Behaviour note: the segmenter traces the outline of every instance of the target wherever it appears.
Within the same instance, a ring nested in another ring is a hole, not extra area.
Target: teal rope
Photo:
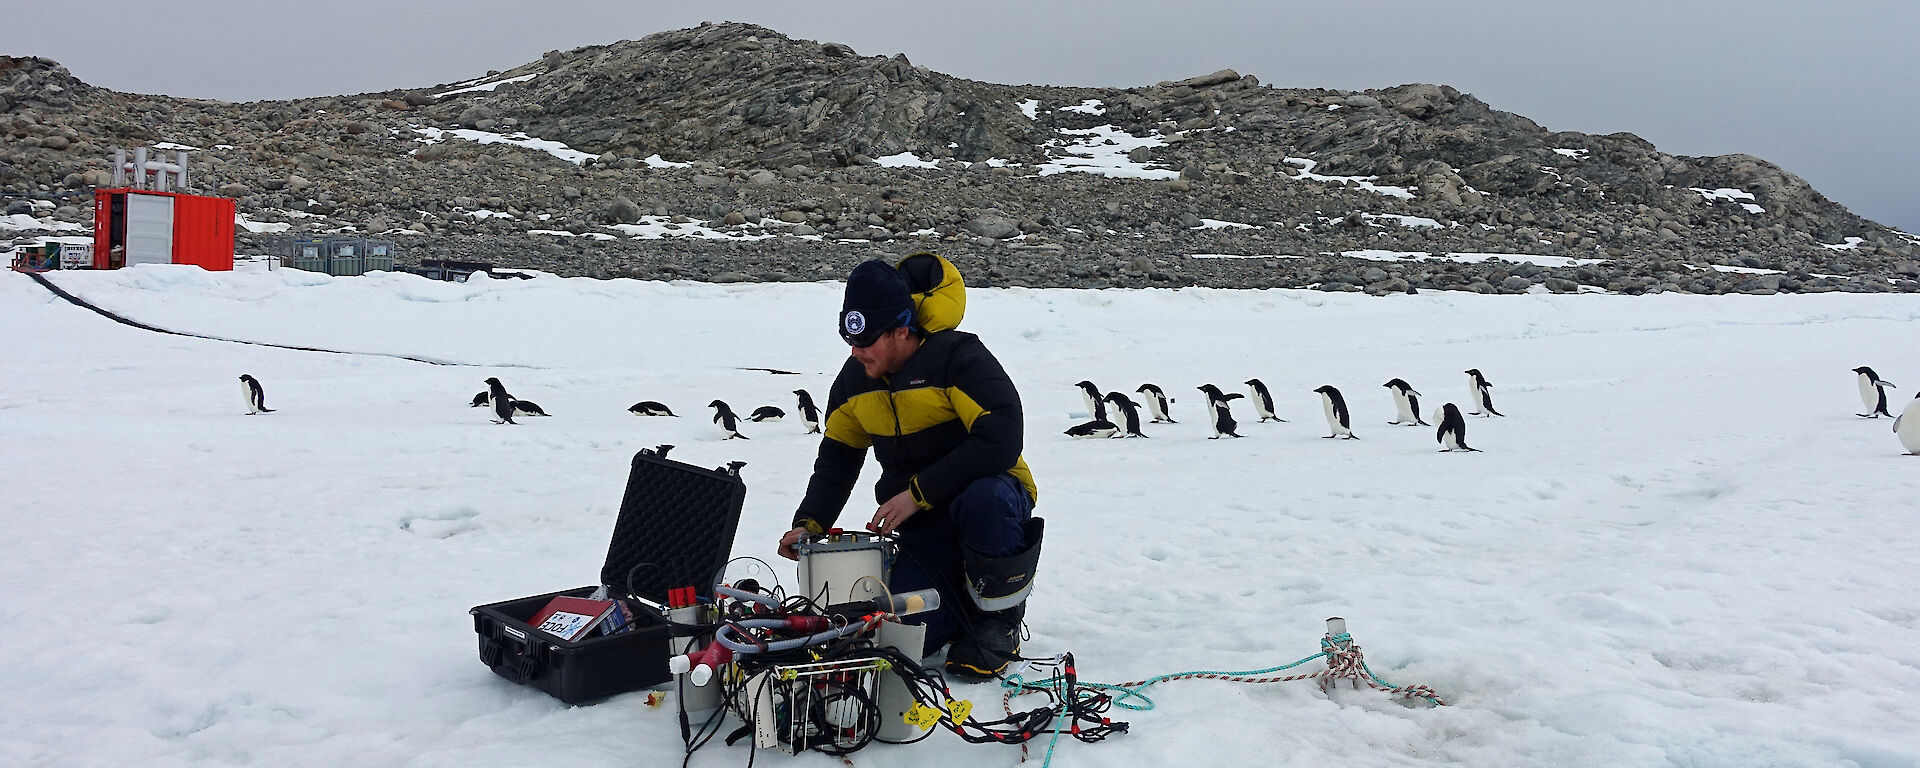
[[[1338,649],[1353,645],[1350,633],[1324,637],[1320,641],[1322,651],[1291,663],[1259,670],[1229,671],[1202,670],[1165,674],[1128,684],[1106,684],[1081,680],[1076,683],[1080,687],[1115,692],[1112,704],[1131,711],[1148,711],[1155,708],[1155,704],[1144,692],[1145,688],[1174,679],[1255,677],[1288,670],[1318,659],[1332,657]],[[1370,680],[1389,692],[1423,698],[1437,705],[1445,704],[1425,686],[1400,687],[1390,684],[1379,676],[1362,660],[1359,668]],[[1028,692],[1037,687],[1057,685],[1065,679],[1058,675],[1030,682],[1017,673],[1002,678],[999,683],[1008,696]],[[1050,766],[1060,733],[1066,729],[1060,724],[1068,712],[1068,702],[1063,702],[1055,714],[1051,736],[1041,768]],[[1140,704],[1129,703],[1129,699],[1138,699]]]
[[[1083,687],[1115,692],[1119,694],[1112,702],[1117,706],[1134,711],[1150,711],[1156,706],[1151,699],[1143,693],[1144,689],[1160,683],[1175,679],[1209,676],[1224,677],[1244,677],[1264,675],[1287,670],[1330,655],[1324,651],[1288,664],[1259,670],[1227,671],[1199,670],[1161,675],[1133,684],[1106,684],[1081,680],[1076,684]],[[1060,681],[1062,677],[1056,676],[1030,682],[1017,674],[1006,676],[1001,683],[1003,688],[1024,691],[1030,686],[1048,686]],[[1137,699],[1144,703],[1136,704],[1128,703],[1127,699]]]

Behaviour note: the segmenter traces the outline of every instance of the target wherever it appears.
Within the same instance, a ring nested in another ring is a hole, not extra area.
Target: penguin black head
[[[791,393],[798,396],[811,398],[809,394],[806,390],[802,389],[796,389]]]
[[[1083,380],[1076,383],[1075,385],[1083,390],[1096,395],[1098,394],[1098,387],[1088,380]]]
[[[1393,378],[1381,386],[1403,390],[1411,389],[1410,384],[1399,378]]]
[[[1878,376],[1872,368],[1865,366],[1862,366],[1852,369],[1854,373],[1865,375],[1872,379],[1878,379]]]
[[[718,399],[716,399],[709,403],[709,407],[714,408],[720,411],[727,412],[731,410],[729,405]]]
[[[1477,378],[1482,376],[1481,372],[1476,368],[1474,369],[1467,369],[1464,373]]]
[[[1115,391],[1106,394],[1102,399],[1116,404],[1125,403],[1133,403],[1130,399],[1125,396],[1125,394],[1119,391]]]
[[[1245,381],[1244,384],[1251,386],[1264,386],[1260,380],[1256,378],[1252,378]]]
[[[502,382],[496,377],[489,377],[483,381],[492,388],[502,388],[503,386]]]
[[[1324,395],[1331,396],[1339,391],[1331,385],[1323,385],[1315,389],[1314,392]]]
[[[1204,384],[1195,388],[1216,398],[1224,393],[1219,388],[1212,384]]]
[[[257,380],[249,374],[243,374],[239,376],[239,380],[246,382],[253,383],[257,383]]]
[[[1163,391],[1156,385],[1149,383],[1144,383],[1134,391],[1141,393],[1153,393],[1157,394]]]

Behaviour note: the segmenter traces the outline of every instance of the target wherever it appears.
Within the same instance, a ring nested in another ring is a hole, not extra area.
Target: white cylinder
[[[798,576],[806,597],[824,606],[853,602],[871,601],[886,594],[885,547],[883,541],[865,533],[843,533],[830,536],[826,542],[801,541],[797,546],[799,553]]]
[[[672,647],[677,656],[670,660],[670,671],[680,678],[681,708],[694,721],[704,721],[706,715],[721,705],[721,686],[712,682],[712,669],[695,665],[685,654],[697,653],[704,648],[699,636],[672,639]],[[669,619],[680,624],[698,624],[706,619],[706,608],[696,604],[668,610]]]

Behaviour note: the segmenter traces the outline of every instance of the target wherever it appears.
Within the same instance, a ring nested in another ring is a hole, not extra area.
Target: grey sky
[[[1552,129],[1598,133],[1633,131],[1671,154],[1755,154],[1809,180],[1818,190],[1865,217],[1920,234],[1920,151],[1913,128],[1920,123],[1920,1],[1878,0],[1781,3],[1618,0],[1572,4],[1538,0],[1259,2],[1197,0],[1176,4],[1118,0],[1036,3],[1006,1],[850,3],[820,2],[641,3],[592,0],[546,2],[369,0],[132,3],[124,0],[0,1],[0,53],[54,57],[86,82],[118,90],[234,100],[330,95],[449,83],[528,62],[548,50],[606,43],[713,20],[750,21],[794,37],[846,43],[865,55],[905,52],[913,62],[953,75],[1001,83],[1132,86],[1231,68],[1277,86],[1361,89],[1415,82],[1445,83]]]

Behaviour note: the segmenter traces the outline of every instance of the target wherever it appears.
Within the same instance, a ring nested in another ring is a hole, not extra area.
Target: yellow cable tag
[[[967,700],[958,700],[950,703],[948,707],[948,711],[952,720],[956,725],[967,720],[974,706],[972,702]]]
[[[903,719],[906,723],[922,729],[929,728],[939,721],[940,715],[938,711],[919,703],[914,703],[903,715]]]

